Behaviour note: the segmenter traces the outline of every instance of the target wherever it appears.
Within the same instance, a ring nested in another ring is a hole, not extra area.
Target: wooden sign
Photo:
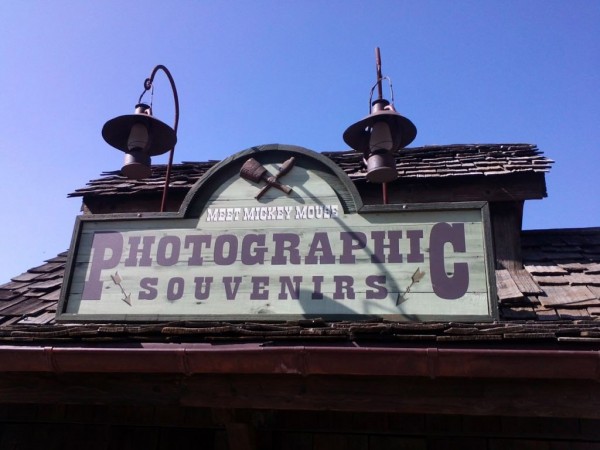
[[[301,148],[286,146],[267,146],[240,152],[211,169],[191,190],[179,212],[144,215],[79,216],[76,224],[57,319],[61,321],[266,320],[286,320],[308,317],[343,319],[377,316],[395,320],[425,321],[436,320],[492,320],[496,315],[487,203],[363,206],[356,188],[340,168],[322,155]]]

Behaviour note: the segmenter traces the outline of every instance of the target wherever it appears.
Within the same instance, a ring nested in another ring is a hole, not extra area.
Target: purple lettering
[[[193,266],[199,266],[203,264],[203,258],[201,254],[202,250],[202,243],[207,247],[205,248],[210,248],[212,235],[186,235],[184,243],[184,248],[192,247],[192,254],[188,261],[188,265]]]
[[[322,300],[323,298],[322,288],[322,284],[324,280],[324,276],[314,276],[313,275],[312,280],[314,286],[313,288],[312,299],[315,300]]]
[[[340,257],[340,264],[354,264],[356,259],[353,253],[353,250],[365,249],[366,245],[366,235],[361,232],[341,232],[340,237],[343,243],[343,251]]]
[[[179,300],[183,296],[185,283],[182,277],[174,277],[169,280],[167,287],[167,300],[172,301]]]
[[[269,250],[265,246],[265,234],[249,234],[244,236],[242,243],[241,260],[242,264],[247,265],[264,264],[265,254]],[[258,245],[252,249],[253,244]]]
[[[297,276],[291,277],[287,276],[283,276],[279,278],[281,286],[281,290],[277,299],[284,300],[288,298],[288,293],[292,299],[298,300],[300,292],[300,284],[304,278],[301,276]],[[286,287],[288,292],[286,293]]]
[[[386,275],[371,275],[366,278],[366,285],[374,290],[366,290],[366,299],[377,299],[377,300],[386,298],[388,294],[388,290],[385,286],[386,280]]]
[[[231,234],[225,234],[217,237],[215,241],[214,256],[214,260],[215,264],[220,265],[231,265],[236,261],[238,249],[238,241],[236,236]],[[224,249],[227,247],[227,250]]]
[[[311,243],[308,253],[305,259],[305,264],[335,264],[335,257],[332,251],[328,236],[326,232],[316,232]],[[321,256],[317,256],[317,253],[322,253]]]
[[[178,262],[180,253],[180,245],[181,245],[179,237],[175,236],[164,236],[159,240],[157,248],[157,261],[158,265],[165,266],[170,266],[174,265]],[[170,252],[169,256],[167,256],[168,247],[170,247]]]
[[[466,241],[464,223],[456,223],[452,224],[444,223],[437,223],[432,227],[430,235],[430,270],[433,290],[440,298],[452,300],[462,297],[467,291],[469,283],[469,268],[466,262],[458,263],[454,263],[452,276],[447,275],[445,269],[445,255],[444,248],[447,243],[451,244],[454,252],[466,253]]]
[[[252,290],[250,296],[250,300],[267,300],[269,292],[266,288],[269,284],[269,277],[264,277],[251,277],[252,286]]]
[[[227,300],[234,300],[242,280],[242,277],[223,277],[222,281],[223,281],[224,286]]]
[[[287,251],[289,255],[289,264],[300,264],[301,262],[300,254],[298,248],[300,241],[299,235],[292,233],[275,233],[273,236],[273,240],[275,244],[274,254],[271,260],[271,265],[287,265],[288,259],[285,253]]]
[[[138,300],[156,300],[158,292],[156,286],[158,283],[158,278],[153,278],[148,277],[140,279],[140,288],[146,291],[140,291],[138,295]]]
[[[333,277],[336,289],[333,295],[333,300],[354,299],[355,297],[355,292],[353,286],[354,280],[352,276],[345,276],[335,276]]]
[[[205,300],[209,298],[211,285],[213,281],[213,277],[194,277],[195,287],[195,299],[200,300]]]
[[[410,242],[410,252],[407,256],[407,263],[420,263],[424,262],[424,254],[421,253],[420,246],[420,241],[423,237],[423,230],[409,230],[405,233]]]
[[[125,267],[149,267],[152,265],[151,250],[152,246],[155,241],[155,236],[144,236],[143,238],[139,236],[134,236],[129,238],[128,242],[130,247],[129,257],[124,261]],[[142,254],[138,265],[137,252]],[[140,248],[140,242],[142,242],[142,248]]]
[[[402,237],[402,231],[400,230],[386,232],[390,243],[385,243],[386,231],[371,231],[371,239],[373,240],[374,248],[371,258],[371,262],[376,263],[386,263],[385,249],[389,249],[389,254],[387,260],[390,263],[403,263],[403,258],[400,252],[400,247],[399,242]]]
[[[116,268],[122,255],[123,245],[123,238],[120,232],[98,232],[94,234],[91,250],[92,254],[90,266],[89,278],[85,283],[82,295],[82,300],[100,300],[103,286],[103,281],[100,280],[101,270]],[[110,256],[105,255],[108,249],[110,252]]]

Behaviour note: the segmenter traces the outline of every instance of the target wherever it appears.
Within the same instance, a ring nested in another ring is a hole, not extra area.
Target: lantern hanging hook
[[[147,78],[144,82],[144,90],[139,97],[138,102],[138,104],[144,103],[142,101],[145,94],[150,90],[150,111],[152,111],[153,102],[154,90],[154,86],[151,79]]]
[[[379,88],[379,100],[383,99],[382,98],[381,91],[381,83],[383,80],[387,80],[390,89],[391,101],[388,109],[395,111],[394,104],[394,96],[393,87],[391,79],[387,76],[383,76],[377,80],[377,81],[372,87],[370,91],[369,106],[369,114],[371,114],[372,110],[373,99],[373,95],[375,88]]]

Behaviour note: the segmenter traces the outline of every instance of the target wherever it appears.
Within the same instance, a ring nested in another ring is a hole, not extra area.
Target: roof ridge
[[[481,176],[500,176],[527,173],[531,174],[548,172],[554,161],[545,157],[535,144],[511,143],[502,144],[467,144],[433,145],[403,149],[395,154],[396,166],[400,180],[429,179],[444,179],[448,177]],[[166,165],[153,165],[151,176],[143,180],[131,180],[121,175],[119,170],[102,172],[100,178],[90,180],[84,188],[80,188],[68,194],[68,197],[86,197],[121,194],[148,194],[161,189],[166,171]],[[191,188],[218,160],[192,162],[188,161],[173,164],[171,188],[183,190]],[[354,181],[365,181],[366,170],[362,154],[349,149],[341,151],[320,152],[339,166]]]

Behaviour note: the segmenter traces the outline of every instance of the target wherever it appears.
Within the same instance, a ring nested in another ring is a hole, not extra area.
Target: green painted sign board
[[[57,317],[58,321],[268,320],[288,320],[300,318],[353,319],[372,317],[410,321],[454,320],[479,321],[495,319],[496,309],[487,203],[459,203],[364,206],[356,187],[341,169],[324,156],[299,147],[272,145],[244,150],[213,167],[190,191],[178,213],[79,216],[77,220]],[[276,186],[255,175],[265,172],[275,176],[287,160],[287,170],[277,181],[285,186]],[[259,199],[255,198],[260,190],[266,191]]]

